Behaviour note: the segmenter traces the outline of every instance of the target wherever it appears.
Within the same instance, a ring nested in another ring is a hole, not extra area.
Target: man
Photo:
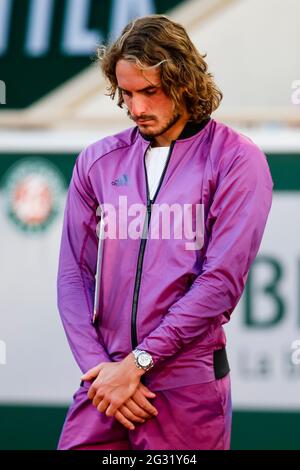
[[[225,347],[226,340],[222,327],[228,320],[242,294],[250,267],[258,251],[271,204],[273,184],[264,154],[249,139],[210,117],[221,101],[222,95],[215,84],[202,55],[196,50],[183,27],[163,16],[154,15],[136,20],[127,26],[118,40],[109,47],[98,50],[102,69],[110,84],[109,92],[113,99],[117,92],[119,106],[125,105],[136,126],[118,134],[103,139],[85,149],[77,159],[68,194],[62,238],[58,278],[58,305],[66,333],[74,356],[83,373],[82,381],[67,415],[58,449],[229,449],[231,426],[230,376]],[[152,223],[160,207],[185,209],[197,228],[191,237],[185,232],[179,236],[176,230],[183,227],[180,210],[161,227]],[[134,219],[136,206],[145,208],[137,232]],[[198,227],[194,209],[202,208],[202,230]],[[108,228],[109,211],[116,215],[117,227]],[[99,252],[97,234],[100,214],[101,222]],[[169,236],[162,236],[166,228],[170,229]],[[124,201],[128,213],[124,219]],[[93,314],[94,296],[96,309]]]

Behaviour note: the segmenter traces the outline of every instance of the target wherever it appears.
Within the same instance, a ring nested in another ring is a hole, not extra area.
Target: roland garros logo
[[[64,191],[64,182],[59,172],[54,165],[42,158],[33,157],[20,160],[9,169],[4,177],[4,193],[6,210],[11,220],[21,229],[28,232],[39,232],[45,230],[60,211],[60,205]]]

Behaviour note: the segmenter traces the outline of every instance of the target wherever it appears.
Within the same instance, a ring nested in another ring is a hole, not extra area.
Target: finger
[[[128,420],[137,422],[142,423],[146,422],[144,421],[146,420],[140,417],[141,416],[136,415],[125,405],[123,405],[123,406],[119,408],[119,410]]]
[[[106,410],[109,404],[109,401],[107,399],[103,398],[99,403],[97,407],[98,411],[104,413]]]
[[[84,374],[81,376],[81,380],[89,380],[94,377],[96,377],[99,373],[101,369],[101,364],[99,364],[99,365],[89,370]]]
[[[103,396],[102,396],[97,393],[94,397],[93,400],[92,404],[97,408],[100,403],[103,399]]]
[[[87,372],[79,378],[82,380],[90,380],[98,375],[98,368],[97,370],[95,369],[96,370],[91,370]]]
[[[94,400],[93,399],[95,396],[97,392],[97,388],[93,385],[91,385],[88,391],[87,396],[90,400]]]
[[[134,430],[135,428],[135,426],[118,410],[117,410],[115,414],[115,418],[126,428],[130,430]]]
[[[116,412],[121,405],[121,403],[117,404],[113,404],[111,401],[107,409],[105,414],[110,417],[115,415]]]
[[[157,410],[148,400],[141,392],[137,391],[132,398],[143,410],[155,416],[159,415]]]
[[[152,417],[152,415],[147,412],[134,401],[134,396],[128,400],[127,401],[125,404],[130,411],[135,415],[141,417],[139,418],[148,419]]]
[[[146,396],[150,398],[152,398],[156,397],[156,394],[149,389],[149,388],[144,385],[145,384],[140,383],[139,386],[139,391],[140,391]]]

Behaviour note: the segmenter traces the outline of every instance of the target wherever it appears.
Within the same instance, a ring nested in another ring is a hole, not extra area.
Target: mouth
[[[153,119],[149,119],[145,120],[136,120],[136,123],[139,125],[144,125],[149,123],[153,121]]]

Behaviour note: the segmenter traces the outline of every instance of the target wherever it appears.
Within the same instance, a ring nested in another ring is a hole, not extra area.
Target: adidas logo
[[[122,176],[112,181],[111,184],[117,186],[127,186],[128,184],[128,176],[127,174],[123,174]]]

